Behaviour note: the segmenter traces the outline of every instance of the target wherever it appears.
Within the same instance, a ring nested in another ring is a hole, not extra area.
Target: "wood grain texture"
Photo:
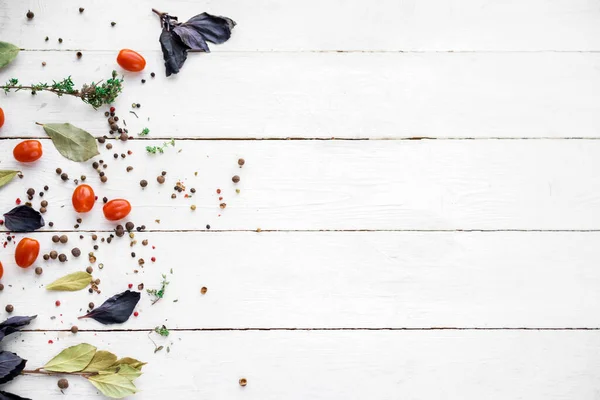
[[[152,354],[154,347],[145,333],[81,333],[77,334],[29,333],[8,341],[4,346],[9,350],[18,350],[29,362],[30,367],[39,366],[65,347],[86,341],[102,349],[110,349],[120,355],[130,355],[149,363],[144,369],[144,373],[136,382],[141,390],[133,399],[166,399],[211,398],[270,400],[287,399],[356,399],[375,398],[385,400],[404,398],[413,400],[432,399],[458,400],[483,398],[497,400],[518,398],[563,400],[570,399],[595,399],[596,373],[600,366],[597,350],[600,345],[600,333],[596,331],[548,332],[475,332],[471,331],[447,332],[337,332],[174,332],[164,343],[170,346],[172,352]],[[63,396],[56,386],[56,378],[24,376],[16,379],[3,388],[37,399],[99,399],[99,395],[82,378],[70,377],[70,386]],[[243,376],[249,383],[244,389],[237,384]]]
[[[92,239],[88,232],[82,240],[72,233],[68,245],[53,244],[49,233],[31,235],[40,241],[43,254],[53,249],[68,255],[68,263],[40,260],[30,269],[19,269],[14,262],[14,243],[0,249],[0,258],[5,270],[3,281],[5,288],[0,297],[0,311],[10,301],[18,315],[40,314],[32,329],[69,330],[74,323],[82,330],[126,329],[149,329],[162,324],[178,329],[313,328],[418,328],[445,327],[476,328],[600,328],[600,300],[597,287],[600,276],[595,262],[600,256],[597,244],[600,233],[553,233],[525,232],[471,233],[313,232],[273,233],[197,233],[136,233],[133,248],[129,237],[117,238],[109,245]],[[102,325],[92,320],[76,320],[85,312],[90,301],[98,305],[111,296],[143,283],[145,289],[160,288],[161,274],[166,274],[169,282],[164,299],[151,306],[151,297],[144,292],[137,308],[139,315],[120,325]],[[94,265],[93,277],[101,280],[101,294],[91,294],[86,290],[71,293],[46,291],[43,286],[68,273],[85,270],[88,265]],[[69,254],[74,245],[81,249],[83,256],[78,259]],[[90,264],[86,254],[93,250],[98,262]],[[36,266],[44,267],[41,277],[33,274]],[[145,260],[144,266],[137,265],[140,258]],[[148,240],[148,246],[142,246],[142,240]],[[202,296],[201,287],[209,291]],[[97,252],[91,247],[99,244]]]
[[[62,181],[54,171],[59,166],[73,179],[84,173],[100,198],[128,198],[134,207],[129,219],[152,230],[203,230],[207,224],[219,230],[407,230],[598,230],[600,226],[595,216],[600,205],[600,178],[596,171],[600,169],[600,141],[522,141],[196,141],[180,141],[160,155],[146,155],[145,146],[163,141],[144,141],[116,142],[111,150],[103,150],[101,156],[107,164],[108,184],[102,185],[90,162],[73,164],[59,155],[48,139],[43,141],[45,156],[33,165],[21,165],[13,160],[11,152],[19,140],[3,140],[0,150],[0,169],[22,169],[25,176],[3,188],[1,202],[3,213],[12,208],[17,197],[25,198],[26,187],[41,190],[46,183],[51,187],[45,198],[50,202],[45,218],[58,230],[72,230],[78,216],[69,205],[75,183]],[[100,200],[93,211],[83,216],[82,230],[113,230],[116,224],[103,219]],[[197,191],[192,198],[184,198],[184,193],[177,193],[177,199],[170,198],[178,181]],[[166,182],[162,187],[155,179],[164,170],[168,171]],[[112,159],[113,154],[121,154],[128,150],[134,153],[126,159]],[[235,173],[242,178],[238,185],[231,183]],[[247,161],[241,170],[237,164],[239,156]],[[138,185],[144,178],[150,183],[145,190]],[[132,172],[124,173],[128,165],[136,166]],[[219,209],[222,202],[227,204],[226,209]]]
[[[450,138],[528,137],[600,137],[600,54],[581,53],[488,54],[402,54],[398,53],[360,54],[273,53],[247,54],[191,54],[180,75],[165,79],[162,56],[158,51],[144,53],[149,63],[144,73],[125,73],[124,91],[115,104],[120,118],[125,119],[132,134],[148,127],[154,137],[229,138],[400,138],[423,137]],[[30,119],[18,116],[29,115],[41,122],[70,122],[100,136],[108,133],[109,127],[102,115],[75,98],[56,99],[52,94],[11,93],[0,103],[7,114],[1,137],[39,135],[39,130]],[[117,52],[85,52],[79,61],[74,52],[22,52],[14,63],[0,73],[0,83],[16,76],[24,84],[37,80],[51,82],[71,75],[77,86],[109,77],[113,69],[121,71],[115,61]],[[134,110],[140,119],[129,113],[132,103],[141,103],[142,108]],[[152,70],[159,75],[153,79],[149,75]]]
[[[491,0],[407,1],[383,0],[373,4],[367,1],[328,0],[324,2],[313,0],[304,1],[262,0],[242,3],[234,0],[205,1],[183,0],[145,0],[141,1],[93,0],[82,2],[63,1],[50,3],[28,0],[24,1],[4,1],[0,10],[0,34],[4,40],[14,42],[23,48],[44,50],[65,48],[114,50],[124,48],[143,50],[158,49],[159,21],[151,12],[152,7],[169,12],[185,20],[204,11],[233,18],[239,23],[231,40],[222,46],[212,46],[213,51],[337,51],[532,51],[545,50],[578,51],[600,50],[600,28],[597,23],[600,16],[600,9],[596,3],[585,0],[532,0],[501,2]],[[35,19],[28,22],[25,17],[28,8],[35,12]],[[83,15],[78,12],[79,6],[86,7]],[[65,41],[59,45],[56,37],[62,37]],[[118,23],[113,29],[110,24],[112,20]],[[51,36],[50,42],[44,42],[45,36]]]

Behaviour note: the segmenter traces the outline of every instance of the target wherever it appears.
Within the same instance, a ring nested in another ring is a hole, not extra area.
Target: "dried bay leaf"
[[[127,290],[108,299],[99,307],[87,314],[78,318],[78,319],[87,318],[91,318],[103,324],[109,324],[122,323],[128,320],[140,299],[140,293]]]
[[[19,172],[20,171],[12,170],[0,170],[0,187],[4,186],[5,185],[11,181]]]
[[[4,214],[4,221],[7,229],[13,232],[31,232],[43,227],[45,223],[41,213],[31,207],[25,205],[21,205],[14,208],[9,212]]]
[[[17,355],[11,352],[5,351],[0,351],[0,385],[10,381],[20,374],[24,368],[27,360],[22,359]]]
[[[114,354],[108,351],[101,350],[96,352],[92,360],[89,364],[82,372],[97,372],[107,370],[114,365],[117,360],[117,356]]]
[[[125,365],[114,366],[104,371],[99,372],[102,373],[117,373],[122,376],[124,376],[133,381],[137,378],[142,375],[141,371],[130,366],[125,364]]]
[[[20,51],[19,47],[9,43],[0,41],[0,69],[12,62]]]
[[[78,345],[72,346],[64,350],[48,362],[43,368],[44,370],[54,372],[80,372],[88,366],[92,360],[96,352],[97,348],[87,343],[83,343]]]
[[[95,375],[88,378],[89,381],[104,395],[111,398],[123,398],[135,394],[137,390],[131,379],[122,375],[118,373],[103,374]]]
[[[83,289],[89,285],[92,280],[92,275],[86,272],[81,271],[79,272],[72,273],[56,280],[50,284],[46,286],[46,290],[61,291],[77,291]]]
[[[141,371],[142,367],[148,363],[142,362],[133,358],[127,357],[123,357],[125,358],[120,359],[113,364],[113,366],[126,365],[128,365],[137,370]]]
[[[74,126],[69,123],[59,123],[41,124],[37,123],[43,127],[45,131],[52,140],[54,145],[61,155],[73,161],[80,162],[86,161],[99,154],[97,143],[93,136],[84,130]]]

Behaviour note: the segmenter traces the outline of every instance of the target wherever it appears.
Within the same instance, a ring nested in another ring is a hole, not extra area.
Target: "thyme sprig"
[[[167,147],[171,146],[175,147],[175,141],[176,140],[172,139],[168,142],[164,142],[161,146],[146,146],[146,149],[148,153],[155,154],[159,153],[162,154]]]
[[[6,84],[0,87],[7,94],[11,91],[30,90],[32,95],[36,95],[39,91],[47,91],[55,94],[59,97],[65,95],[69,95],[80,98],[84,103],[90,104],[95,110],[105,104],[110,104],[115,101],[118,96],[122,91],[122,86],[123,78],[117,78],[117,72],[113,71],[111,77],[104,82],[100,81],[82,85],[81,89],[74,89],[74,83],[70,76],[60,81],[55,81],[51,84],[39,82],[41,83],[26,85],[20,84],[18,79],[14,78],[9,79]]]
[[[147,293],[155,297],[153,301],[152,300],[152,305],[153,305],[157,302],[164,297],[165,291],[169,283],[167,280],[166,274],[162,274],[162,278],[161,287],[159,290],[155,289],[147,289]]]

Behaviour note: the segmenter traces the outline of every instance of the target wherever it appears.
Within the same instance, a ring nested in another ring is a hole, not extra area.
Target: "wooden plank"
[[[126,74],[124,92],[117,101],[118,114],[134,134],[146,127],[157,137],[231,138],[400,138],[423,137],[455,138],[524,137],[597,137],[600,128],[600,54],[537,53],[533,54],[324,54],[304,53],[191,55],[184,71],[178,76],[167,79],[163,77],[162,56],[157,52],[146,53],[148,68],[143,74]],[[8,119],[1,131],[3,137],[39,135],[39,131],[25,115],[30,115],[40,122],[69,122],[83,127],[98,136],[108,133],[109,128],[103,115],[75,98],[56,99],[52,94],[44,93],[34,97],[26,93],[12,93],[1,102]],[[79,61],[73,52],[22,52],[12,65],[2,71],[2,82],[16,76],[24,85],[37,80],[48,82],[62,79],[70,74],[78,87],[84,83],[107,78],[116,66],[114,53],[86,52]],[[140,103],[143,107],[134,110],[140,119],[129,113],[132,103]],[[152,70],[159,74],[153,80],[149,75]]]
[[[597,391],[597,377],[594,372],[600,368],[600,361],[595,355],[600,342],[600,334],[596,331],[529,332],[469,331],[390,332],[337,331],[329,332],[174,332],[163,342],[170,345],[171,351],[153,354],[154,347],[145,332],[129,333],[81,333],[77,334],[29,333],[13,339],[5,339],[3,347],[28,359],[28,368],[40,366],[65,347],[86,341],[102,349],[108,349],[120,355],[129,355],[148,362],[136,384],[141,391],[134,397],[141,400],[170,398],[283,399],[354,399],[375,398],[385,400],[398,399],[447,399],[451,400],[483,398],[494,400],[517,398],[561,400],[566,399],[592,399]],[[69,377],[70,386],[63,396],[56,386],[57,377],[20,376],[2,388],[33,398],[48,398],[99,399],[98,394],[83,378]],[[244,388],[239,386],[238,381],[243,376],[249,384]]]
[[[207,328],[419,328],[442,327],[477,328],[600,328],[600,296],[597,289],[600,276],[595,263],[600,254],[597,244],[600,233],[541,233],[537,232],[459,233],[337,232],[251,233],[179,233],[136,233],[137,244],[132,247],[130,238],[116,238],[110,245],[71,233],[68,245],[53,244],[48,233],[36,233],[44,254],[53,249],[68,254],[68,263],[40,260],[34,265],[44,267],[41,277],[34,274],[33,267],[26,270],[18,268],[13,261],[14,243],[0,250],[0,258],[5,270],[1,309],[11,302],[19,315],[41,315],[33,329],[69,330],[74,323],[81,329],[150,329],[159,324],[182,329]],[[111,296],[127,289],[130,282],[136,291],[141,283],[145,289],[160,289],[161,274],[166,274],[170,283],[162,300],[151,306],[152,297],[144,293],[137,309],[140,314],[122,325],[105,326],[91,320],[76,320],[85,312],[90,301],[98,305]],[[89,294],[87,290],[71,293],[46,291],[43,286],[68,273],[84,270],[90,264],[86,256],[91,250],[96,254],[93,277],[100,279],[101,294]],[[77,245],[84,255],[79,259],[72,257],[69,250]],[[141,268],[138,264],[140,257],[146,262]],[[208,289],[206,295],[201,293],[202,286]],[[148,246],[141,246],[144,239],[148,240]]]
[[[129,218],[150,230],[202,230],[208,224],[220,230],[459,230],[599,230],[600,188],[600,142],[572,140],[451,141],[178,141],[163,154],[146,155],[145,145],[160,145],[163,141],[144,141],[116,142],[112,150],[103,150],[101,156],[107,165],[108,184],[102,185],[90,162],[72,163],[60,156],[48,140],[44,140],[45,157],[32,165],[21,165],[12,159],[12,150],[19,140],[3,140],[0,151],[1,169],[22,169],[26,177],[2,188],[2,210],[13,208],[17,196],[25,199],[26,188],[42,189],[45,184],[51,187],[44,198],[50,203],[45,217],[59,230],[72,230],[78,216],[69,205],[75,182],[63,182],[54,171],[58,166],[73,179],[84,173],[100,198],[129,198],[134,208]],[[81,230],[113,230],[116,224],[103,219],[100,200],[93,212],[82,216]],[[179,192],[173,200],[174,186],[179,181],[196,192],[191,199]],[[162,186],[155,181],[163,169],[168,173]],[[126,153],[129,149],[133,154],[125,159],[113,159],[111,155]],[[138,184],[143,178],[150,183],[144,191]],[[238,185],[231,183],[235,173],[242,178]],[[239,156],[247,161],[241,170],[237,164]],[[128,165],[135,166],[131,173],[124,172]],[[226,209],[220,209],[221,202],[227,204]]]
[[[115,0],[91,0],[81,3],[64,1],[50,4],[30,0],[15,2],[4,2],[0,8],[1,34],[4,40],[14,42],[25,48],[46,50],[64,48],[115,50],[125,47],[143,50],[159,49],[160,22],[150,9],[154,7],[172,13],[183,21],[204,11],[231,17],[238,22],[232,39],[226,44],[212,47],[213,51],[333,51],[337,50],[390,51],[478,51],[527,51],[546,50],[579,51],[600,50],[599,8],[586,0],[561,0],[549,2],[541,0],[527,0],[516,2],[499,2],[491,0],[472,0],[378,1],[376,8],[368,0],[349,2],[342,0],[316,1],[259,0],[252,2],[241,2],[233,0],[210,1],[178,0],[156,0],[151,3],[127,2]],[[28,8],[35,12],[35,18],[29,22],[25,17]],[[79,6],[86,7],[83,15],[78,12]],[[57,42],[58,36],[64,39],[63,44]],[[114,21],[118,24],[111,28],[110,21]],[[48,42],[43,41],[46,36],[51,37]]]

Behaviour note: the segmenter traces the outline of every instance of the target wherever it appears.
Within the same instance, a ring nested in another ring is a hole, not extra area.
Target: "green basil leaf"
[[[5,42],[0,42],[0,69],[12,62],[19,52],[20,51],[19,47],[9,43]]]
[[[86,272],[80,271],[82,272],[75,272],[58,279],[45,287],[47,290],[60,291],[76,291],[84,289],[92,280],[92,275]]]
[[[86,131],[74,126],[69,123],[52,123],[50,124],[41,124],[48,135],[51,138],[54,145],[61,155],[73,161],[80,162],[86,161],[99,154],[97,143],[93,136]]]
[[[111,398],[123,398],[135,394],[137,390],[134,384],[129,378],[118,373],[113,373],[109,374],[100,374],[89,377],[88,380],[104,395]]]
[[[84,343],[70,347],[64,350],[48,362],[43,368],[44,370],[54,372],[80,372],[88,366],[96,353],[96,347],[85,343]]]
[[[110,368],[117,360],[117,356],[109,351],[97,351],[89,364],[82,372],[98,372]]]
[[[20,171],[10,170],[0,170],[0,187],[4,186],[5,185],[11,181],[19,172]]]

